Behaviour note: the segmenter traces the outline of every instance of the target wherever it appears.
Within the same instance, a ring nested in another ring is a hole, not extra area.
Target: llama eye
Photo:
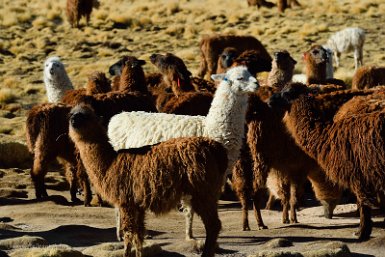
[[[243,80],[243,77],[241,77],[236,79],[239,81]]]

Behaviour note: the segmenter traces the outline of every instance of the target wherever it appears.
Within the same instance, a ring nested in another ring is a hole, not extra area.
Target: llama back
[[[193,135],[202,136],[204,135],[204,127],[203,125],[205,117],[201,116],[176,115],[172,114],[160,113],[132,112],[123,112],[112,117],[108,126],[108,133],[109,141],[116,151],[123,149],[136,148],[148,145],[153,145],[167,140],[172,138],[185,137]],[[150,130],[142,129],[146,127],[154,128]]]

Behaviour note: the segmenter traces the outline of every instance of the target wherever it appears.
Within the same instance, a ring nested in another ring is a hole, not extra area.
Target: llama
[[[79,28],[79,22],[82,16],[85,16],[86,20],[86,24],[88,25],[90,20],[90,16],[93,8],[98,8],[99,6],[99,1],[97,0],[67,0],[66,7],[66,12],[67,18],[72,28],[73,27]]]
[[[201,39],[200,44],[201,58],[200,63],[200,67],[198,73],[199,78],[209,77],[215,72],[217,68],[218,58],[223,51],[226,47],[232,47],[236,49],[241,53],[246,50],[255,50],[258,56],[261,61],[260,69],[263,71],[270,71],[271,67],[271,63],[272,59],[267,51],[260,41],[254,37],[250,36],[221,35],[213,35],[211,36],[205,36]]]
[[[339,67],[339,60],[341,53],[354,51],[354,55],[355,69],[363,65],[363,47],[365,40],[365,32],[362,28],[354,27],[350,27],[339,31],[334,34],[329,38],[327,42],[327,46],[331,48],[334,53],[334,57],[337,67]]]
[[[82,161],[93,184],[102,197],[119,209],[120,220],[124,242],[124,256],[131,256],[131,244],[135,247],[137,257],[142,256],[142,246],[145,228],[145,211],[149,210],[157,214],[167,213],[177,206],[182,198],[189,196],[191,204],[194,209],[202,219],[206,232],[206,238],[202,256],[214,256],[218,235],[221,228],[221,223],[218,216],[217,203],[221,189],[223,179],[227,165],[226,150],[221,144],[213,140],[200,137],[196,137],[172,139],[153,146],[148,146],[116,152],[109,143],[105,129],[98,123],[98,119],[92,109],[86,106],[79,105],[71,109],[69,135],[79,150]]]
[[[77,169],[77,157],[75,153],[75,148],[73,144],[69,139],[67,135],[68,131],[68,121],[67,117],[71,108],[70,106],[60,104],[47,103],[35,106],[27,113],[26,128],[26,138],[28,149],[33,155],[33,165],[31,169],[31,176],[35,189],[35,195],[38,200],[48,196],[44,182],[44,178],[47,172],[48,166],[55,158],[59,159],[59,162],[64,165],[66,178],[69,182],[70,186],[71,202],[77,202],[80,200],[76,197],[78,182],[80,182],[85,194],[84,203],[87,207],[91,200],[91,192],[88,180],[81,171]]]
[[[110,75],[115,75],[112,82],[112,89],[115,91],[128,91],[133,92],[138,91],[146,94],[149,93],[147,89],[148,88],[143,85],[147,85],[145,75],[142,66],[146,64],[146,62],[133,56],[127,56],[125,55],[117,62],[110,66],[109,71]]]
[[[372,231],[371,206],[377,204],[376,193],[384,194],[385,176],[384,170],[385,164],[383,138],[382,132],[384,128],[385,113],[383,109],[375,111],[371,108],[365,108],[356,114],[356,103],[350,104],[353,115],[349,115],[342,119],[333,120],[336,113],[341,105],[348,102],[352,97],[361,94],[365,95],[368,91],[343,91],[318,96],[304,95],[297,97],[292,97],[294,89],[289,87],[270,99],[270,104],[287,111],[284,120],[286,127],[297,143],[306,153],[318,162],[325,172],[328,179],[342,188],[348,188],[355,194],[360,215],[360,225],[357,234],[359,240],[368,240]],[[366,100],[366,106],[371,107],[370,101]]]
[[[330,72],[328,55],[329,55],[328,51],[324,47],[320,45],[314,45],[303,54],[303,60],[305,65],[306,81],[307,85],[317,84],[324,85],[329,84],[333,84],[342,89],[346,89],[346,85],[342,80],[331,78],[327,78],[329,77],[328,72]],[[293,76],[293,82],[303,82],[301,78],[298,78],[297,74]]]
[[[160,112],[187,115],[207,115],[208,111],[210,107],[215,87],[214,83],[202,79],[191,77],[191,73],[187,69],[182,59],[172,54],[168,53],[164,55],[158,54],[152,54],[150,58],[151,62],[158,68],[163,77],[163,81],[159,82],[163,85],[152,85],[150,90],[154,96],[157,109]]]
[[[385,85],[385,67],[375,66],[363,66],[359,68],[358,68],[355,73],[352,80],[352,89],[365,89],[375,87],[381,85]]]
[[[231,174],[232,165],[238,158],[240,149],[242,145],[242,138],[244,134],[245,115],[247,110],[248,98],[248,93],[256,90],[258,86],[256,79],[248,72],[246,67],[242,66],[238,66],[230,69],[224,74],[213,75],[214,79],[221,80],[213,99],[209,112],[207,116],[193,116],[166,114],[161,113],[157,114],[151,113],[121,113],[112,117],[108,127],[108,134],[111,144],[115,150],[134,148],[146,145],[151,145],[172,138],[187,136],[206,136],[217,141],[223,143],[228,152],[228,168],[226,175]],[[186,232],[186,239],[192,238],[191,221],[191,217]],[[187,215],[192,217],[192,214],[188,212]]]
[[[271,87],[275,87],[281,90],[287,83],[291,81],[293,74],[294,68],[297,62],[294,60],[286,50],[282,50],[274,53],[274,55],[272,63],[272,68],[270,72],[269,73],[267,81],[267,85]]]
[[[64,66],[59,57],[54,56],[47,58],[44,64],[44,81],[47,95],[48,99],[48,102],[52,103],[56,103],[60,102],[62,98],[66,91],[75,89],[74,88],[68,76]]]
[[[243,230],[250,230],[248,219],[248,208],[247,201],[250,196],[253,200],[253,205],[255,216],[257,220],[258,229],[263,229],[267,228],[263,222],[260,210],[261,189],[265,187],[268,175],[276,174],[276,176],[279,180],[279,190],[282,195],[283,215],[282,219],[284,223],[294,223],[298,222],[296,216],[296,208],[299,191],[308,176],[315,188],[317,198],[320,200],[324,207],[324,213],[327,218],[331,218],[332,213],[340,196],[340,190],[327,183],[325,177],[317,163],[298,147],[292,137],[286,130],[285,126],[282,121],[283,113],[278,109],[272,108],[262,100],[272,94],[272,89],[270,89],[270,94],[264,93],[262,94],[264,87],[261,87],[258,91],[250,96],[247,116],[247,129],[246,138],[247,144],[243,146],[241,157],[238,161],[233,170],[232,183],[233,188],[241,202],[243,217]],[[302,85],[305,93],[308,90],[305,85]],[[272,141],[281,143],[278,144],[271,144]],[[289,205],[290,207],[290,221],[289,218]]]

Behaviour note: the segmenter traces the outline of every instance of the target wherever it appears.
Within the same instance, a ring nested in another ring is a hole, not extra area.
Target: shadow
[[[163,250],[158,254],[152,256],[157,257],[183,257],[186,255],[179,254],[181,253],[167,251]]]
[[[81,205],[84,203],[81,201],[77,202],[73,203],[74,202],[69,202],[64,196],[58,195],[52,195],[45,198],[37,199],[32,199],[12,198],[0,198],[0,205],[16,205],[31,204],[50,201],[58,205],[69,206]]]
[[[349,256],[354,257],[377,257],[374,255],[360,253],[357,253],[351,252]]]
[[[34,232],[19,231],[15,231],[0,229],[0,239],[6,239],[20,237],[27,235],[30,236],[36,236],[44,238],[49,244],[66,244],[72,247],[83,247],[94,246],[92,245],[108,242],[116,242],[116,228],[98,228],[82,225],[64,225],[48,231]]]
[[[12,218],[8,217],[1,217],[0,220],[1,223],[6,223],[11,222],[14,220]]]

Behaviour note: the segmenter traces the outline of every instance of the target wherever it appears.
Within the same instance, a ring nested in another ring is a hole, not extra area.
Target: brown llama
[[[379,86],[384,86],[385,84],[385,67],[377,66],[364,66],[357,68],[353,77],[352,82],[352,89],[365,89],[374,87]]]
[[[275,105],[286,112],[284,120],[286,127],[297,143],[305,152],[319,163],[329,180],[342,188],[348,188],[355,194],[360,215],[360,223],[357,235],[359,240],[368,240],[372,231],[371,206],[377,205],[376,196],[385,192],[385,151],[383,130],[385,126],[385,111],[381,109],[373,112],[371,108],[360,108],[361,112],[352,115],[348,115],[342,119],[334,120],[336,113],[343,104],[348,104],[351,98],[360,94],[373,94],[373,91],[343,91],[315,96],[310,95],[292,96],[295,89],[288,87],[269,101],[271,105]],[[366,104],[371,106],[370,100]],[[352,111],[357,107],[352,106]]]
[[[269,54],[265,48],[259,40],[252,36],[219,35],[214,34],[210,36],[205,36],[201,39],[199,49],[200,47],[201,54],[200,67],[198,73],[198,78],[204,78],[209,77],[216,72],[219,55],[221,54],[226,47],[232,47],[238,50],[239,54],[247,50],[255,50],[260,60],[260,71],[270,71],[271,67],[271,63],[272,59]],[[252,73],[253,77],[256,75]]]
[[[311,158],[300,148],[296,144],[291,135],[287,132],[282,119],[284,113],[268,106],[262,99],[270,95],[264,91],[268,90],[268,87],[261,87],[259,91],[250,96],[247,116],[247,128],[246,139],[247,143],[242,150],[242,155],[240,159],[233,170],[233,187],[242,205],[243,221],[243,230],[250,230],[248,219],[248,208],[247,201],[250,196],[253,201],[254,214],[257,220],[258,229],[263,229],[267,228],[263,222],[260,210],[260,202],[262,199],[262,189],[266,187],[267,175],[272,172],[277,174],[279,188],[283,209],[283,215],[282,219],[283,223],[298,223],[296,215],[297,200],[300,192],[298,192],[308,176],[315,189],[317,199],[321,201],[324,207],[324,214],[327,218],[331,218],[334,209],[340,197],[340,190],[334,187],[326,181],[325,176],[316,161]],[[307,91],[306,86],[302,84],[303,92]],[[270,90],[277,90],[270,87]],[[289,208],[290,210],[290,220],[289,217]]]
[[[82,161],[93,184],[102,197],[119,209],[120,221],[125,247],[124,256],[131,256],[131,245],[135,247],[137,257],[142,256],[142,246],[145,229],[144,219],[146,209],[158,214],[167,213],[178,205],[183,196],[191,196],[191,205],[202,219],[206,232],[206,238],[202,256],[214,256],[217,238],[221,227],[221,223],[218,216],[217,203],[227,165],[227,154],[225,149],[219,142],[201,137],[182,138],[169,140],[152,146],[148,146],[116,152],[109,143],[106,131],[91,108],[83,105],[79,105],[71,109],[69,135],[79,150]]]
[[[90,20],[90,16],[93,8],[98,8],[100,3],[96,0],[67,0],[66,7],[66,12],[67,18],[72,28],[73,27],[79,28],[79,23],[80,19],[84,16],[86,19],[86,24],[88,25]]]
[[[239,56],[238,50],[233,47],[226,47],[220,55],[218,59],[216,74],[225,73],[232,65],[235,58]]]
[[[145,75],[142,67],[146,62],[133,56],[128,56],[124,55],[126,56],[121,57],[119,61],[110,66],[109,71],[110,75],[115,75],[112,82],[112,89],[115,91],[124,91],[135,92],[135,91],[147,94],[149,92],[146,86],[147,84]]]
[[[290,82],[293,76],[294,68],[297,62],[294,60],[286,50],[279,50],[281,51],[274,52],[272,64],[272,68],[268,75],[267,84],[268,86],[277,88],[280,90],[288,83]]]
[[[314,45],[303,54],[303,60],[305,64],[306,78],[307,78],[306,83],[307,85],[318,84],[326,85],[327,84],[333,84],[341,87],[341,89],[346,89],[346,84],[342,80],[331,78],[327,78],[327,68],[329,60],[328,53],[326,49],[320,45]]]
[[[197,78],[191,77],[191,73],[187,69],[182,59],[172,54],[168,53],[164,55],[158,54],[152,54],[150,58],[151,62],[155,65],[163,76],[163,80],[162,83],[166,85],[160,87],[166,89],[162,91],[157,90],[155,95],[153,90],[150,89],[154,95],[157,109],[159,112],[188,115],[207,115],[208,111],[209,110],[215,89],[215,84],[209,81]],[[166,90],[167,88],[172,90]]]

